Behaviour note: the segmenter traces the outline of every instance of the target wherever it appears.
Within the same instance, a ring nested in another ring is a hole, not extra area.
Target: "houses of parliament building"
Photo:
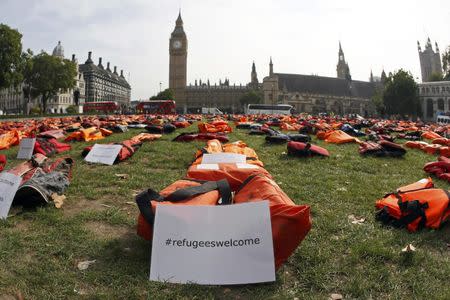
[[[374,109],[371,99],[378,88],[382,87],[382,82],[385,76],[384,70],[380,80],[375,80],[371,73],[369,82],[352,80],[349,67],[340,44],[339,48],[336,78],[310,75],[275,73],[271,58],[269,65],[270,73],[259,82],[255,66],[253,62],[249,84],[243,85],[230,85],[229,78],[218,84],[213,84],[196,80],[194,84],[187,85],[187,60],[188,40],[183,27],[183,21],[180,13],[177,18],[175,27],[169,41],[169,88],[173,90],[178,111],[183,113],[200,111],[201,107],[218,107],[222,112],[235,113],[243,112],[244,108],[240,102],[240,98],[249,91],[254,90],[262,94],[263,102],[267,104],[291,104],[298,113],[303,112],[309,113],[332,112],[339,115],[350,114],[370,115],[374,113]]]

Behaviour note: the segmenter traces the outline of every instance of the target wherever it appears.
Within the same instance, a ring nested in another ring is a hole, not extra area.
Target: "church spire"
[[[381,74],[381,79],[382,83],[386,83],[385,82],[387,78],[386,73],[384,69],[384,67]]]
[[[273,76],[273,66],[272,57],[270,57],[269,70],[269,76]]]
[[[348,64],[345,60],[345,58],[344,53],[342,49],[341,43],[339,40],[339,52],[338,56],[337,73],[337,77],[341,79],[344,79],[351,80],[350,70]]]
[[[256,69],[255,63],[254,60],[252,65],[251,80],[251,84],[252,88],[257,89],[259,84],[259,81],[258,81]]]
[[[180,8],[178,17],[176,21],[176,26],[183,26],[183,21],[181,15],[181,10]]]

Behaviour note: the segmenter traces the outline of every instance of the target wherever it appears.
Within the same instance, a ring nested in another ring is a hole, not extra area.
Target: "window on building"
[[[428,118],[433,118],[434,114],[433,107],[433,100],[431,99],[427,99],[426,108],[426,114]]]
[[[438,107],[436,108],[440,111],[444,111],[444,100],[441,98],[442,99],[438,99],[437,104]]]

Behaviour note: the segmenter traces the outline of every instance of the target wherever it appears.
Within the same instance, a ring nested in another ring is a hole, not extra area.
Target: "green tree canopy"
[[[31,80],[33,75],[33,53],[29,48],[27,51],[22,54],[22,64],[21,69],[23,78],[23,82],[24,84],[23,89],[24,95],[27,100],[23,102],[23,114],[28,114],[28,104],[30,101],[31,97],[34,97],[38,95],[36,95],[36,91],[32,88],[31,84]]]
[[[75,77],[76,77],[76,64],[66,59],[61,59],[57,57],[49,55],[44,52],[32,57],[31,70],[29,76],[30,83],[36,96],[40,94],[43,107],[43,112],[46,112],[47,104],[48,99],[52,98],[62,91],[65,91],[74,87],[76,83]]]
[[[450,80],[450,45],[443,54],[442,57],[444,73],[444,80]]]
[[[22,36],[16,29],[12,29],[8,26],[4,24],[0,24],[0,88],[6,88],[12,86],[17,86],[23,81],[21,70],[22,41],[21,43]]]
[[[409,115],[416,117],[421,111],[418,93],[418,87],[411,73],[401,69],[393,74],[392,74],[386,79],[384,92],[383,93],[383,101],[387,114],[393,115],[394,114],[398,114],[404,116]]]
[[[150,97],[150,100],[175,100],[174,97],[173,91],[170,89],[165,89],[165,90],[158,93],[157,95]]]
[[[239,100],[241,105],[244,107],[248,105],[249,104],[257,104],[262,102],[262,94],[254,90],[250,90],[250,91],[241,96]]]
[[[383,89],[379,88],[378,87],[375,91],[375,92],[371,99],[374,105],[376,110],[380,116],[384,116],[386,112],[385,111],[385,106],[383,100]]]

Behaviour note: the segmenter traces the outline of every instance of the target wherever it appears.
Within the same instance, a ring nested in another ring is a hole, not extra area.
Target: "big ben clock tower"
[[[181,16],[180,12],[176,22],[176,26],[172,33],[170,38],[169,51],[170,55],[169,72],[169,88],[173,90],[175,99],[178,107],[186,107],[185,95],[184,94],[185,89],[187,80],[187,38],[183,28],[183,22]]]

